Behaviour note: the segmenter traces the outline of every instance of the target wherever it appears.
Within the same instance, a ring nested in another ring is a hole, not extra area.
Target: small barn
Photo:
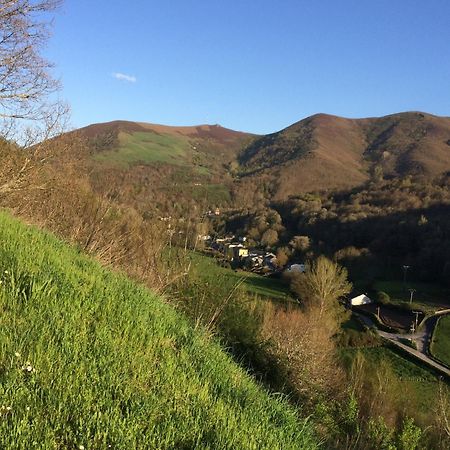
[[[350,302],[351,306],[355,306],[364,305],[368,304],[373,303],[373,300],[368,297],[367,295],[363,294],[361,294],[350,299]]]

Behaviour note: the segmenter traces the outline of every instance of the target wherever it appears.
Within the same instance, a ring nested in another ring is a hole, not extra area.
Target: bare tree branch
[[[38,128],[41,134],[43,130],[53,126],[58,122],[63,109],[67,112],[67,107],[61,109],[61,102],[49,100],[60,90],[60,82],[51,75],[52,64],[42,56],[42,51],[50,36],[50,15],[61,4],[61,0],[0,0],[0,132],[3,137],[14,138],[27,130],[26,143],[29,144],[30,128]],[[15,130],[16,136],[10,136]],[[51,134],[44,131],[44,135]]]

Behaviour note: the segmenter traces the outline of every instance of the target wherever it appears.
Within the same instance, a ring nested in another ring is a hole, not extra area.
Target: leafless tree
[[[50,35],[51,20],[50,15],[60,4],[62,0],[0,0],[0,117],[1,125],[0,132],[3,137],[18,139],[19,134],[22,145],[28,146],[46,138],[58,131],[62,116],[67,112],[67,107],[55,97],[61,85],[51,74],[52,64],[42,56],[42,51]]]
[[[51,74],[52,64],[42,56],[42,51],[50,36],[51,14],[61,5],[61,0],[0,0],[0,158],[1,162],[0,173],[0,198],[22,189],[32,183],[32,175],[42,164],[45,152],[43,148],[51,137],[61,133],[65,128],[68,115],[68,108],[57,96],[61,84]]]
[[[308,392],[312,399],[314,391],[320,391],[324,394],[340,395],[340,388],[343,384],[344,374],[335,357],[335,345],[333,337],[336,331],[336,325],[331,317],[324,317],[315,305],[302,311],[297,307],[283,309],[270,305],[266,307],[263,326],[263,335],[271,344],[267,349],[285,369],[288,378],[293,387],[300,392]]]

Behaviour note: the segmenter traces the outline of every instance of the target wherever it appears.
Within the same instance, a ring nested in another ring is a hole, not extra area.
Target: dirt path
[[[361,322],[370,328],[376,330],[379,335],[401,349],[405,351],[409,354],[432,367],[440,372],[450,378],[450,371],[448,368],[429,357],[427,353],[434,328],[437,320],[439,316],[450,313],[450,310],[446,310],[438,313],[425,321],[421,330],[413,334],[402,334],[390,333],[379,330],[370,318],[354,312]],[[417,344],[417,351],[400,341],[404,339],[411,339]]]

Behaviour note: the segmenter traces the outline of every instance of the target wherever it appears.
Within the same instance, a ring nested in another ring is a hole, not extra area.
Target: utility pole
[[[417,311],[413,311],[413,312],[415,315],[415,328],[417,331],[418,323],[418,315],[421,313]]]
[[[411,288],[409,289],[408,289],[410,293],[410,302],[411,304],[413,300],[413,296],[416,291],[416,289]]]

